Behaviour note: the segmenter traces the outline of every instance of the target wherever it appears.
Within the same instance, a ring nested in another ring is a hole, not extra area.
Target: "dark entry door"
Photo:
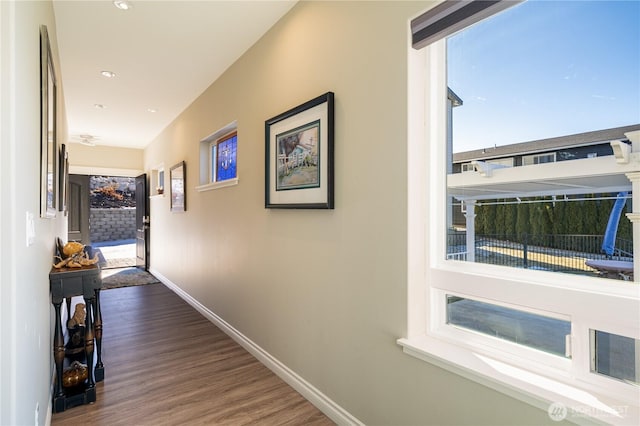
[[[89,175],[73,175],[69,175],[68,224],[68,241],[78,241],[86,245],[90,245],[89,220]]]
[[[149,263],[149,228],[150,224],[148,199],[147,178],[145,173],[135,178],[136,188],[135,196],[136,200],[136,267],[147,270]]]

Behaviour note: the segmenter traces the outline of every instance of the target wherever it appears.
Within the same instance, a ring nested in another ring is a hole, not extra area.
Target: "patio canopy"
[[[475,171],[447,175],[447,186],[450,195],[462,201],[528,197],[562,195],[614,193],[632,190],[632,184],[627,174],[640,171],[640,163],[636,157],[625,163],[618,163],[615,156],[598,157],[516,167],[502,167],[479,161],[473,162]]]

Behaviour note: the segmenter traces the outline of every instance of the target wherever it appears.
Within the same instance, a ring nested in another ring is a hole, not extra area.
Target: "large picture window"
[[[408,335],[399,341],[406,352],[545,409],[555,403],[564,405],[568,417],[581,413],[611,423],[638,421],[640,410],[640,298],[637,254],[640,241],[640,166],[630,158],[640,156],[640,75],[640,30],[632,22],[640,12],[638,2],[444,2],[412,21],[413,45],[409,52],[409,125],[408,168],[409,314]]]
[[[464,252],[468,261],[621,279],[632,279],[632,274],[620,269],[620,265],[633,263],[632,223],[625,214],[631,212],[631,202],[626,202],[619,211],[613,210],[617,194],[624,193],[626,201],[632,198],[632,182],[623,174],[629,171],[617,166],[610,142],[615,139],[629,146],[628,131],[640,130],[640,90],[638,41],[630,40],[629,34],[613,31],[625,22],[638,6],[627,2],[550,2],[529,1],[477,23],[446,38],[446,67],[448,91],[455,93],[455,103],[450,112],[451,128],[449,138],[453,171],[472,171],[476,174],[454,175],[449,178],[449,203],[473,205],[473,211],[448,218],[450,254]],[[600,179],[590,176],[591,182],[574,182],[597,162],[611,171]],[[608,238],[613,241],[616,253],[609,253],[602,248]],[[595,149],[601,153],[598,161],[588,157]],[[503,170],[506,161],[512,161],[513,170]],[[618,62],[628,66],[610,68],[607,64]],[[461,165],[456,164],[457,158],[465,158]],[[577,177],[568,182],[567,173]],[[544,179],[531,179],[541,173]]]

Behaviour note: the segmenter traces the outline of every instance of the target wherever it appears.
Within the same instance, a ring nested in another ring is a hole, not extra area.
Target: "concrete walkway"
[[[106,264],[102,266],[102,269],[117,268],[128,267],[135,266],[136,260],[136,253],[135,242],[134,238],[129,240],[124,240],[101,242],[92,244],[92,247],[100,250],[106,262]]]

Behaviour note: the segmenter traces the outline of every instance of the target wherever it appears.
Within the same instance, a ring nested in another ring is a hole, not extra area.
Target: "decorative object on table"
[[[58,255],[54,257],[60,261],[53,264],[54,268],[59,269],[63,267],[76,268],[93,265],[99,262],[99,256],[96,254],[93,258],[89,258],[85,249],[85,245],[77,242],[69,242],[63,245],[59,237],[57,240]]]
[[[183,161],[170,168],[170,196],[171,200],[170,209],[171,212],[182,212],[186,211],[186,198],[185,189],[186,163]]]
[[[84,326],[86,317],[86,305],[83,303],[77,303],[75,306],[74,314],[67,322],[67,327],[72,328],[78,326]]]
[[[276,208],[334,209],[334,93],[328,92],[320,96],[268,120],[265,123],[265,208]]]
[[[62,386],[66,388],[74,387],[80,384],[83,384],[88,377],[88,370],[86,365],[81,363],[78,361],[73,361],[69,367],[65,369],[63,373]]]
[[[85,333],[86,305],[83,303],[77,303],[75,307],[74,315],[67,321],[68,337],[67,343],[65,345],[65,356],[81,355],[85,352]]]
[[[41,131],[40,141],[41,149],[40,156],[41,162],[40,191],[41,195],[40,204],[41,218],[52,218],[56,216],[56,203],[58,182],[56,175],[57,171],[56,164],[58,160],[58,152],[56,130],[56,95],[56,79],[47,28],[45,25],[40,25],[40,89]]]

